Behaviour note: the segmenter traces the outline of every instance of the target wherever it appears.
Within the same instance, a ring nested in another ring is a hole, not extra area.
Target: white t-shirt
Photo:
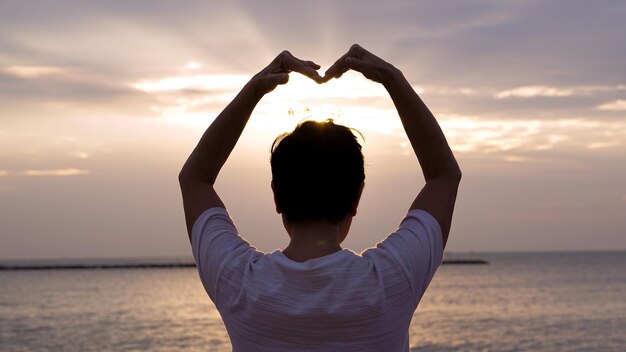
[[[221,315],[235,351],[409,351],[409,325],[414,312],[443,257],[441,228],[436,220],[424,210],[410,210],[398,229],[381,242],[359,255],[347,249],[301,263],[290,260],[279,250],[269,253],[261,253],[239,236],[237,231],[225,208],[207,209],[197,220],[192,229],[192,249],[202,283]]]

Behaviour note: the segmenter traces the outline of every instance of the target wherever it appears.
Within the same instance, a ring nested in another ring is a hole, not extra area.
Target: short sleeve
[[[240,267],[240,263],[248,259],[252,254],[257,253],[254,247],[239,236],[236,228],[225,208],[216,207],[208,209],[198,217],[192,229],[192,252],[202,282],[210,298],[215,302],[222,272],[228,267]]]
[[[399,263],[408,279],[417,302],[420,300],[443,259],[443,243],[441,227],[435,218],[424,210],[415,209],[408,212],[396,232],[392,233],[382,242],[377,245],[377,249],[386,251]]]

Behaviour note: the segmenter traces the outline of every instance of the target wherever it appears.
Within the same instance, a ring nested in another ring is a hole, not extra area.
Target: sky
[[[177,179],[178,171],[206,128],[252,75],[264,68],[282,49],[322,65],[322,73],[355,42],[399,68],[437,117],[464,173],[447,251],[512,251],[626,250],[626,9],[623,1],[396,1],[387,3],[379,1],[0,1],[0,259],[184,256],[190,255]],[[394,230],[425,181],[386,90],[356,73],[320,86],[296,74],[261,101],[215,185],[243,237],[264,252],[285,247],[289,241],[273,205],[270,187],[269,149],[274,138],[305,119],[332,119],[362,131],[366,168],[366,184],[360,207],[344,246],[359,251],[377,243]]]

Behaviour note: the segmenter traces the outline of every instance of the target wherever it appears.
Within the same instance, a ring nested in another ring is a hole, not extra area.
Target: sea
[[[562,252],[558,253],[477,253],[448,255],[459,258],[485,259],[488,265],[459,264],[441,266],[414,315],[410,328],[410,351],[626,351],[626,252]],[[162,267],[147,265],[140,268],[123,267],[127,263],[144,263],[146,259],[116,259],[105,262],[121,264],[118,268],[11,270],[0,270],[0,351],[231,351],[229,338],[218,313],[206,294],[193,267]],[[12,265],[34,264],[22,262],[8,262]],[[167,263],[170,259],[162,258],[158,263]]]

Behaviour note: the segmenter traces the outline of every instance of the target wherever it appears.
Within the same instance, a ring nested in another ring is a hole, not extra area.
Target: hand
[[[322,82],[326,82],[333,78],[338,78],[350,69],[360,72],[367,78],[379,83],[385,84],[396,69],[395,67],[358,45],[359,44],[353,44],[347,53],[337,60],[326,72]]]
[[[253,77],[250,82],[254,88],[255,92],[260,96],[270,92],[275,89],[278,85],[287,83],[289,78],[289,73],[293,71],[300,73],[312,79],[318,83],[322,83],[323,79],[317,71],[321,67],[312,61],[307,61],[301,60],[293,56],[290,52],[285,50],[278,55],[269,65]]]

